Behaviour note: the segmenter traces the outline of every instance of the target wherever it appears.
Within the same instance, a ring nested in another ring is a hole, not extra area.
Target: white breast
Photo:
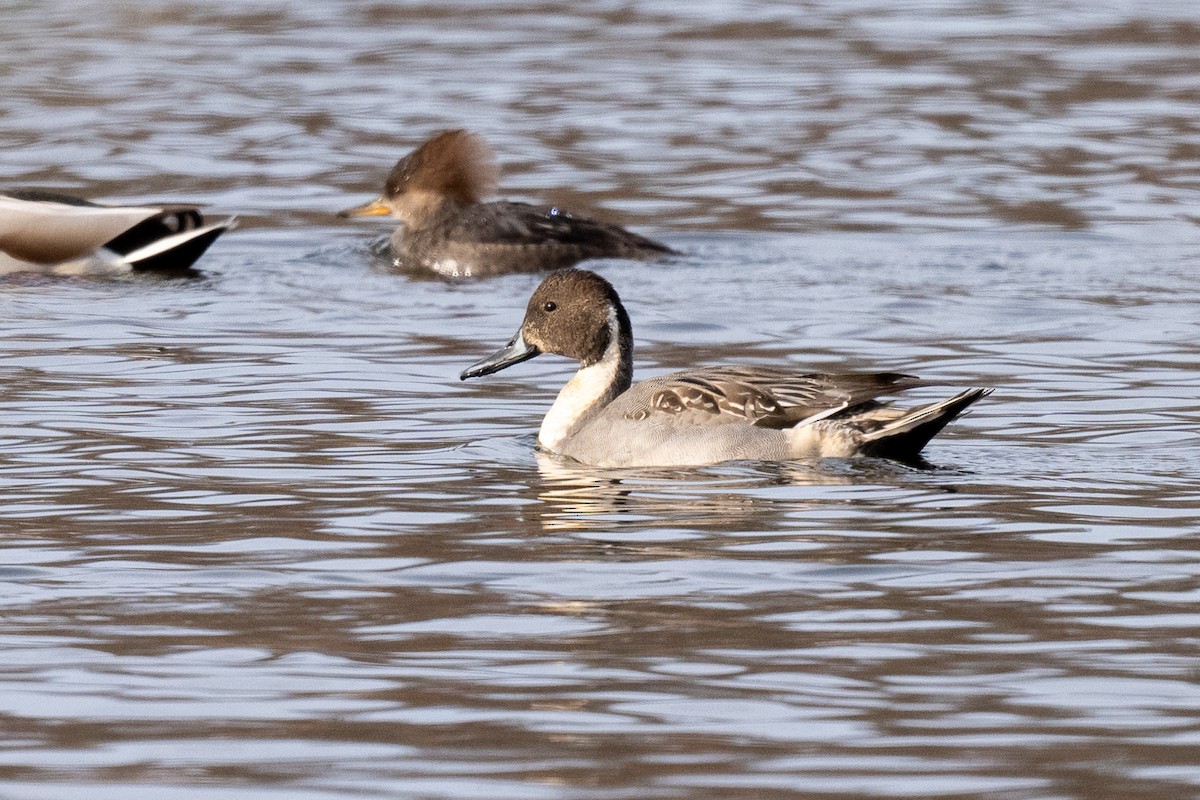
[[[620,362],[619,324],[614,310],[609,317],[610,341],[602,359],[589,367],[581,368],[560,391],[555,401],[545,416],[539,431],[539,442],[547,449],[557,452],[563,442],[581,418],[598,404],[611,399],[612,389],[618,378]]]

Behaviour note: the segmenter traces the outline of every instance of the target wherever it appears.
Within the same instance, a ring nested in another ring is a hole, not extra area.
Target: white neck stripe
[[[602,402],[606,404],[611,398],[620,373],[621,359],[620,327],[615,309],[610,309],[608,322],[609,342],[601,359],[593,365],[580,368],[562,389],[543,420],[539,433],[539,440],[543,446],[553,451],[568,437],[579,422]]]

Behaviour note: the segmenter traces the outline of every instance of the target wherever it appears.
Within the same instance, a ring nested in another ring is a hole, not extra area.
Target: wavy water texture
[[[801,798],[1171,798],[1197,793],[1200,480],[1197,191],[1200,34],[1192,4],[876,3],[128,3],[112,4],[0,2],[0,181],[124,200],[196,200],[242,221],[205,256],[199,281],[6,278],[0,283],[0,793],[7,798],[599,800]],[[482,131],[500,154],[503,193],[621,220],[684,251],[667,264],[598,263],[628,302],[640,377],[707,362],[791,363],[798,369],[907,370],[945,383],[912,393],[927,400],[973,384],[997,390],[927,448],[934,470],[863,460],[616,472],[586,470],[535,451],[534,432],[571,365],[547,356],[479,382],[460,383],[458,372],[511,337],[537,276],[454,283],[391,270],[373,246],[383,230],[339,223],[331,214],[375,192],[390,164],[434,129],[463,125]]]

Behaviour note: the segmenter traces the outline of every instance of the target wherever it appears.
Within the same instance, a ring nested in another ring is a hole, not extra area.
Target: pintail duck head
[[[499,173],[492,150],[480,135],[460,129],[442,132],[432,137],[411,153],[399,160],[388,176],[382,195],[366,204],[339,212],[341,217],[392,216],[412,226],[419,226],[434,213],[448,204],[459,207],[476,204],[496,191]]]
[[[520,329],[505,347],[461,373],[462,379],[484,376],[545,353],[562,355],[577,361],[584,369],[609,360],[619,361],[628,366],[632,359],[632,337],[630,321],[617,293],[610,283],[595,273],[585,270],[567,269],[550,274],[540,285],[530,299]]]

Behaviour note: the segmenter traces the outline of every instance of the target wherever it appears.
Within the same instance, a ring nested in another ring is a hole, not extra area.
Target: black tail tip
[[[887,427],[893,428],[888,434],[870,443],[864,450],[866,454],[906,463],[922,463],[921,451],[934,437],[975,403],[992,393],[995,389],[988,387],[977,387],[961,392],[946,400],[915,409],[903,418]]]

